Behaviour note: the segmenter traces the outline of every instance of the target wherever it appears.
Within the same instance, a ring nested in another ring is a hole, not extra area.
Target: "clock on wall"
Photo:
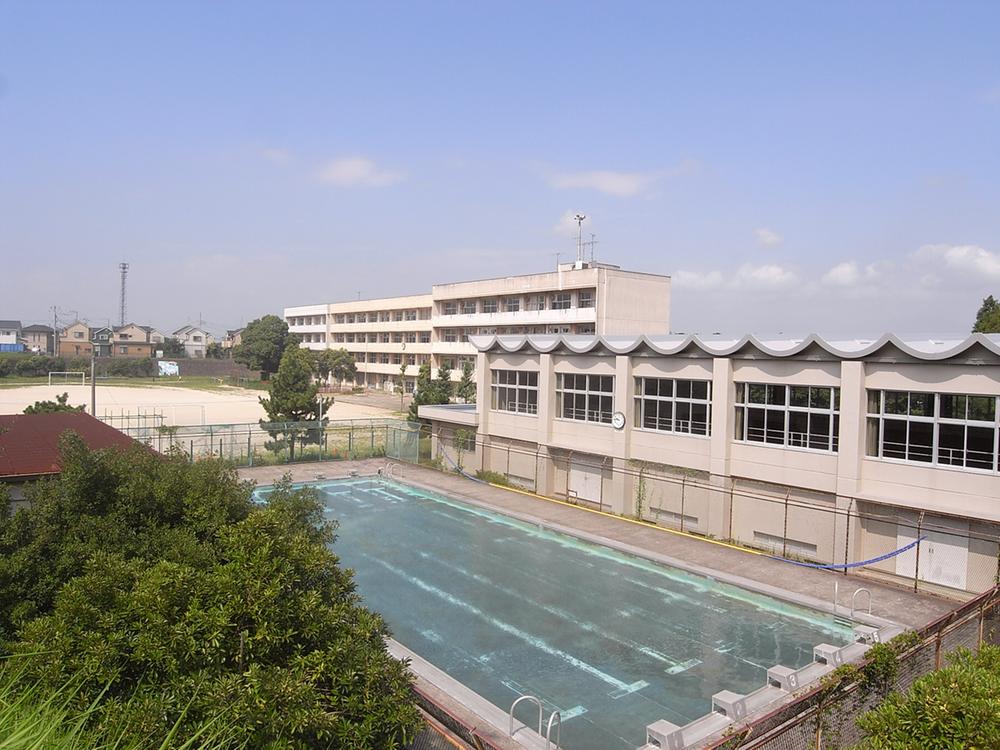
[[[612,416],[611,423],[614,429],[619,430],[624,428],[626,419],[624,413],[620,411],[615,411]]]

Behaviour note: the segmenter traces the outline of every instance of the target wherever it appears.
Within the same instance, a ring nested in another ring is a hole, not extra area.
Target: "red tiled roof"
[[[91,449],[101,449],[111,447],[127,448],[135,444],[132,438],[83,412],[64,412],[57,413],[26,415],[0,415],[0,478],[21,478],[56,473],[60,471],[58,442],[63,432],[70,430],[77,433]]]

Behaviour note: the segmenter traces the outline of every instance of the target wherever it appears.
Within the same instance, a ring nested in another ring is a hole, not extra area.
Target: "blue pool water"
[[[353,571],[366,605],[382,614],[396,639],[505,711],[520,694],[539,696],[549,711],[559,708],[563,721],[561,746],[570,750],[633,750],[645,742],[645,726],[661,717],[681,725],[709,711],[711,695],[723,689],[746,693],[764,684],[766,668],[779,663],[795,668],[811,661],[813,644],[849,642],[851,631],[829,616],[580,540],[405,485],[364,479],[316,483],[330,516],[339,523],[334,550]],[[522,704],[519,719],[534,723],[529,706]],[[258,498],[266,500],[267,488],[259,489]]]

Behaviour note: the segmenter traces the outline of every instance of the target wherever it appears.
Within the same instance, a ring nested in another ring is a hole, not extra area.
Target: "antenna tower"
[[[574,220],[578,223],[577,264],[579,265],[583,263],[584,257],[582,234],[582,224],[587,217],[582,214],[578,213],[574,216]]]
[[[124,326],[126,322],[126,279],[129,267],[128,262],[120,262],[119,267],[121,275],[120,302],[120,325]]]

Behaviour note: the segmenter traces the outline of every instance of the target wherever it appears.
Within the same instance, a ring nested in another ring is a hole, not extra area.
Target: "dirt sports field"
[[[226,424],[253,423],[266,416],[257,399],[267,392],[237,388],[207,390],[165,386],[134,387],[97,384],[96,413],[98,417],[146,413],[160,413],[166,425]],[[21,413],[25,407],[39,400],[55,400],[57,395],[68,392],[70,405],[85,405],[89,411],[91,392],[90,385],[33,385],[0,389],[0,414]],[[373,405],[336,401],[328,416],[332,420],[393,416],[390,410]]]

